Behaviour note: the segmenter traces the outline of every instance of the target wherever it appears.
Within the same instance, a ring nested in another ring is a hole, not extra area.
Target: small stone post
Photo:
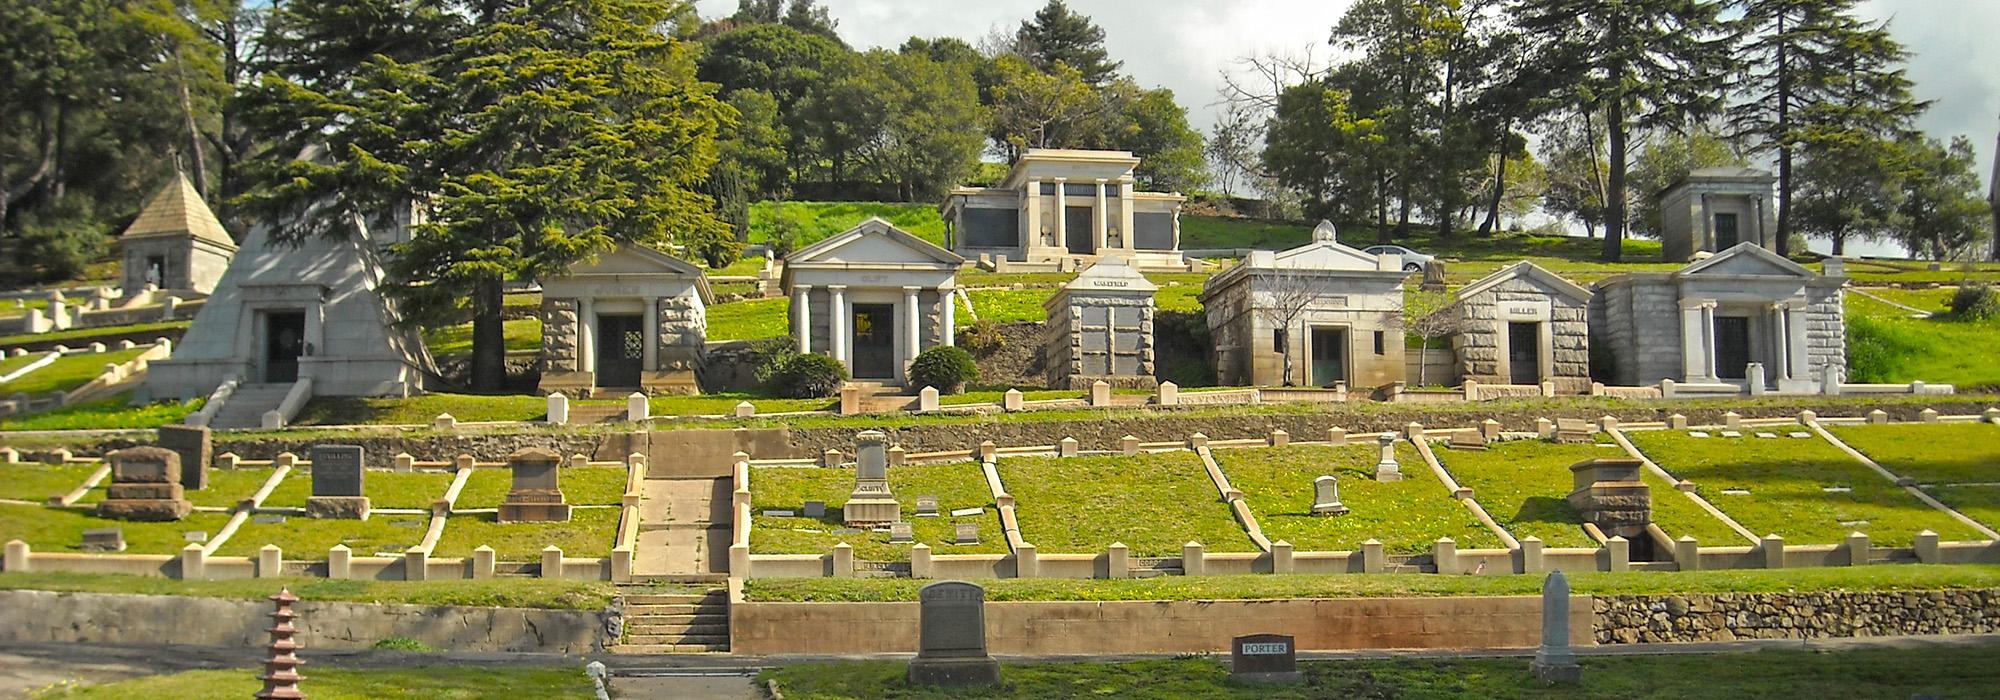
[[[1362,543],[1363,573],[1382,573],[1385,569],[1385,555],[1383,543],[1373,537]]]
[[[1521,557],[1519,573],[1540,573],[1544,567],[1544,542],[1538,537],[1531,535],[1519,540],[1521,546],[1520,551]]]
[[[1733,411],[1729,411],[1724,413],[1724,428],[1728,430],[1738,431],[1742,430],[1741,415]]]
[[[282,589],[279,593],[269,597],[274,603],[275,610],[270,615],[274,623],[268,630],[271,640],[265,662],[265,673],[258,678],[264,682],[264,688],[254,696],[259,700],[302,700],[306,697],[297,686],[305,678],[297,673],[297,669],[302,663],[295,653],[303,647],[294,640],[297,630],[292,622],[298,616],[290,607],[300,600],[287,589]]]
[[[1039,577],[1039,563],[1037,549],[1034,544],[1025,542],[1015,547],[1016,565],[1016,578],[1034,578]]]
[[[645,393],[634,392],[627,396],[627,420],[634,422],[643,422],[649,419],[650,401]]]
[[[1058,457],[1076,457],[1079,453],[1079,442],[1073,437],[1065,437],[1058,443]]]
[[[181,580],[200,580],[205,579],[205,559],[206,553],[201,544],[190,542],[181,549],[180,554],[181,569],[180,576]]]
[[[1797,419],[1800,425],[1809,427],[1815,424],[1817,417],[1816,412],[1809,410],[1803,410],[1799,412]]]
[[[1871,547],[1869,535],[1858,531],[1850,534],[1846,539],[1844,544],[1849,556],[1847,562],[1849,566],[1861,566],[1869,563],[1871,555]]]
[[[911,578],[922,579],[932,578],[932,570],[933,566],[931,548],[926,544],[919,542],[911,546]]]
[[[1613,572],[1625,572],[1630,570],[1630,542],[1622,536],[1614,535],[1607,540],[1603,547],[1606,553],[1607,570]]]
[[[405,451],[394,456],[392,460],[392,467],[393,471],[401,473],[408,473],[414,471],[414,457]]]
[[[1763,560],[1764,568],[1771,569],[1779,569],[1785,567],[1785,541],[1780,535],[1773,533],[1765,535],[1761,540],[1760,550]]]
[[[1157,388],[1156,403],[1161,406],[1178,406],[1178,385],[1170,381],[1166,381],[1159,384]]]
[[[0,570],[10,573],[24,573],[32,571],[32,567],[30,563],[31,555],[30,544],[17,539],[8,541],[5,546],[4,559],[0,559]]]
[[[1865,414],[1867,424],[1886,424],[1890,421],[1887,413],[1880,409],[1874,409]]]
[[[1270,433],[1267,439],[1268,445],[1274,447],[1280,447],[1288,445],[1289,441],[1289,433],[1281,429],[1274,429]]]
[[[1570,647],[1570,587],[1563,573],[1559,570],[1549,574],[1544,583],[1542,595],[1542,641],[1530,666],[1531,673],[1536,679],[1549,684],[1574,684],[1580,681],[1581,670]]]
[[[554,545],[548,545],[541,552],[541,561],[540,578],[557,579],[562,578],[563,558],[563,550]]]
[[[428,580],[428,552],[420,546],[412,546],[405,551],[404,557],[405,567],[404,572],[406,581],[423,581]]]
[[[1128,435],[1123,436],[1120,440],[1121,455],[1129,457],[1136,456],[1139,452],[1140,441],[1136,436]]]
[[[1674,560],[1681,571],[1696,571],[1701,569],[1698,539],[1690,535],[1684,535],[1675,542]]]
[[[1926,408],[1919,412],[1919,420],[1923,423],[1935,423],[1939,422],[1939,414],[1934,408]]]
[[[1344,428],[1338,427],[1330,427],[1327,432],[1327,439],[1331,446],[1344,446],[1348,444],[1347,436],[1347,432]]]
[[[455,432],[457,425],[457,420],[450,413],[442,413],[434,418],[432,426],[434,430],[441,432]]]
[[[1940,554],[1939,535],[1932,530],[1923,530],[1915,535],[1913,543],[1914,552],[1919,562],[1929,564],[1941,563]]]
[[[737,418],[749,418],[755,416],[755,406],[751,402],[745,401],[740,401],[734,408],[733,416]]]
[[[981,442],[978,446],[976,452],[978,459],[983,462],[991,462],[995,460],[997,456],[997,445],[990,439]]]
[[[1689,423],[1688,418],[1684,415],[1676,413],[1669,416],[1668,421],[1668,427],[1672,430],[1687,430]]]
[[[1534,423],[1536,434],[1540,437],[1545,439],[1552,438],[1555,434],[1555,424],[1548,418],[1543,417],[1536,419]]]
[[[1293,573],[1295,569],[1293,558],[1294,546],[1287,541],[1281,539],[1271,544],[1272,566],[1272,574],[1286,574]]]
[[[1209,437],[1199,431],[1189,436],[1186,441],[1186,448],[1190,450],[1198,450],[1208,445]]]
[[[273,578],[281,576],[283,566],[282,549],[273,544],[267,544],[258,550],[257,567],[255,577],[260,578]]]
[[[1002,406],[1004,411],[1013,412],[1024,410],[1024,395],[1017,389],[1009,389],[1003,396]]]
[[[569,421],[569,398],[560,392],[547,395],[546,400],[546,422],[551,425],[566,425]]]
[[[1455,540],[1449,537],[1441,537],[1433,543],[1433,560],[1438,574],[1459,574],[1459,563],[1456,549]]]
[[[1183,545],[1183,574],[1187,576],[1200,576],[1205,575],[1205,552],[1204,547],[1200,542],[1190,541]]]
[[[1115,542],[1107,547],[1107,578],[1118,579],[1130,578],[1129,547],[1121,542]]]
[[[853,578],[853,547],[844,541],[833,546],[831,553],[831,576],[835,578]]]
[[[336,544],[328,551],[328,569],[327,578],[336,580],[351,578],[351,549],[343,544]]]
[[[1103,380],[1097,380],[1090,386],[1089,403],[1090,407],[1109,407],[1112,399],[1111,385]]]
[[[939,391],[935,387],[929,386],[925,386],[919,392],[918,410],[924,412],[939,411],[940,403]]]

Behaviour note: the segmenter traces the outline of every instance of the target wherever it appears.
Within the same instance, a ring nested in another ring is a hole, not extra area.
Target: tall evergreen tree
[[[1798,151],[1822,146],[1811,138],[1850,140],[1847,131],[1891,137],[1905,132],[1926,105],[1914,99],[1902,66],[1907,53],[1889,34],[1886,23],[1870,23],[1853,16],[1858,0],[1739,0],[1743,14],[1740,22],[1746,33],[1739,53],[1742,69],[1735,88],[1740,97],[1728,115],[1736,134],[1747,139],[1760,152],[1773,153],[1778,172],[1777,253],[1788,254],[1793,229],[1794,161]],[[1839,110],[1815,109],[1826,104],[1839,104]]]
[[[1932,138],[1912,136],[1904,146],[1908,159],[1898,209],[1897,236],[1910,252],[1934,260],[1962,259],[1982,238],[1989,213],[1987,204],[1981,196],[1975,156],[1970,140],[1959,135],[1947,146]]]
[[[371,220],[414,202],[425,211],[409,240],[393,247],[391,290],[420,321],[470,314],[473,322],[472,382],[479,389],[497,389],[504,379],[503,283],[553,274],[626,240],[663,245],[673,237],[697,250],[710,239],[731,237],[727,226],[715,218],[713,201],[699,191],[717,158],[716,138],[734,115],[695,74],[693,46],[662,33],[678,6],[646,0],[483,0],[440,10],[465,19],[448,42],[430,44],[436,53],[407,61],[377,54],[351,72],[351,89],[337,97],[274,76],[265,119],[292,119],[318,132],[323,155],[311,160],[269,160],[247,201],[266,214],[279,238],[339,234],[346,221]]]
[[[1104,46],[1105,32],[1088,17],[1070,10],[1062,0],[1051,0],[1029,20],[1023,21],[1016,33],[1016,52],[1042,72],[1052,72],[1057,65],[1066,65],[1078,71],[1084,81],[1093,86],[1101,86],[1112,81],[1123,62],[1109,60],[1108,50]]]
[[[1603,112],[1608,146],[1607,192],[1603,260],[1620,261],[1627,220],[1626,196],[1629,140],[1635,128],[1683,124],[1689,116],[1715,111],[1721,103],[1725,81],[1734,68],[1731,27],[1721,16],[1722,4],[1715,0],[1515,0],[1512,11],[1521,30],[1537,48],[1536,62],[1548,69],[1556,84],[1571,86],[1581,104]]]

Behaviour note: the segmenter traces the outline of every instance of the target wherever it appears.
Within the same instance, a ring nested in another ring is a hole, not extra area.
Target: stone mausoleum
[[[1828,260],[1828,275],[1821,275],[1746,241],[1722,253],[1667,274],[1623,274],[1598,282],[1590,309],[1590,341],[1600,360],[1610,365],[1596,370],[1611,383],[1638,386],[1668,380],[1691,384],[1732,384],[1754,393],[1772,389],[1785,393],[1818,393],[1825,382],[1841,382],[1846,362],[1842,289],[1848,279],[1841,275],[1838,259]],[[1752,388],[1750,378],[1761,371],[1765,386]]]
[[[1185,197],[1177,193],[1136,192],[1134,170],[1141,160],[1127,151],[1028,149],[1001,183],[992,187],[961,187],[950,191],[940,208],[951,249],[967,258],[1003,256],[1011,262],[1059,263],[1062,269],[1075,269],[1102,256],[1124,257],[1140,268],[1186,268],[1180,251],[1178,214]]]
[[[844,363],[853,379],[901,385],[905,380],[908,364],[925,348],[953,344],[954,312],[952,294],[956,287],[956,274],[964,258],[896,227],[881,219],[872,217],[853,228],[787,255],[781,284],[790,300],[789,320],[798,351],[828,355]]]
[[[1199,298],[1206,310],[1218,380],[1223,385],[1285,385],[1285,353],[1292,353],[1292,385],[1331,387],[1340,384],[1374,387],[1404,380],[1406,372],[1402,314],[1404,272],[1397,256],[1369,254],[1338,242],[1333,224],[1321,221],[1309,243],[1284,251],[1253,251],[1242,263],[1209,278]]]
[[[1123,259],[1106,257],[1087,268],[1044,303],[1047,319],[1044,345],[1051,388],[1086,389],[1101,379],[1116,387],[1155,388],[1154,297],[1158,287]]]
[[[1485,385],[1536,385],[1552,381],[1556,393],[1588,393],[1590,385],[1588,310],[1592,292],[1530,262],[1522,260],[1458,290],[1450,307],[1439,312],[1458,315],[1458,328],[1451,339],[1461,378]]]
[[[407,220],[388,220],[374,227],[358,219],[335,230],[343,235],[308,237],[292,243],[273,239],[269,225],[253,228],[214,291],[168,359],[151,362],[145,388],[157,399],[205,396],[231,377],[242,382],[232,402],[250,402],[259,385],[288,385],[310,379],[307,395],[406,396],[423,389],[425,378],[437,372],[416,328],[403,324],[394,302],[381,293],[385,273],[377,249],[405,235]],[[280,398],[286,390],[270,388]]]
[[[589,396],[600,391],[684,394],[700,394],[699,377],[706,339],[706,309],[715,302],[703,268],[641,244],[624,244],[595,259],[573,265],[565,274],[541,280],[542,294],[541,392]]]
[[[1739,167],[1719,167],[1694,170],[1658,194],[1663,255],[1667,262],[1691,261],[1697,252],[1725,252],[1740,243],[1748,243],[1769,249],[1775,248],[1777,231],[1773,192],[1776,179],[1769,171]]]
[[[177,173],[174,179],[154,194],[117,241],[122,261],[121,286],[125,297],[133,297],[150,287],[156,290],[205,294],[213,292],[237,251],[238,246],[200,196],[193,184],[184,173]]]

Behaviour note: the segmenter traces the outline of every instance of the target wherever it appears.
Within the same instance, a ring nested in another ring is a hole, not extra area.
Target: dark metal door
[[[1718,316],[1714,318],[1716,347],[1717,377],[1724,379],[1744,379],[1747,374],[1746,365],[1751,359],[1749,317]]]
[[[894,306],[887,304],[854,304],[853,311],[852,376],[857,379],[894,379],[896,356],[895,350]]]
[[[1540,380],[1539,363],[1541,354],[1540,341],[1540,323],[1510,322],[1508,326],[1509,340],[1509,350],[1508,354],[1510,378],[1510,383],[1516,385],[1527,385],[1538,384]]]
[[[1738,217],[1735,213],[1718,213],[1714,215],[1716,250],[1718,252],[1724,251],[1737,245],[1740,241]]]
[[[1310,332],[1310,381],[1313,386],[1327,387],[1345,379],[1345,365],[1346,333],[1342,329],[1329,328],[1312,328]]]
[[[1077,254],[1093,254],[1095,250],[1095,236],[1093,228],[1093,210],[1089,207],[1068,206],[1065,212],[1065,234],[1067,251]]]
[[[298,379],[299,359],[304,349],[305,316],[303,311],[265,312],[265,374],[264,381],[271,383],[292,383]]]
[[[642,317],[638,315],[609,315],[599,314],[597,319],[598,329],[597,335],[595,383],[597,387],[639,388],[642,373],[645,340]]]

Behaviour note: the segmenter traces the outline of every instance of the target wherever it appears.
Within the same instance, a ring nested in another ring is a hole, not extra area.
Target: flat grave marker
[[[783,509],[767,509],[761,511],[761,515],[768,517],[797,517],[797,512],[793,510]]]
[[[88,552],[123,552],[127,546],[123,536],[122,528],[96,528],[84,530],[81,534],[80,550]]]
[[[937,497],[933,495],[923,495],[916,498],[916,515],[920,517],[937,517],[939,514],[939,506]]]
[[[956,517],[980,516],[984,511],[984,507],[972,507],[974,508],[954,509],[950,511],[951,516]]]
[[[810,518],[816,519],[826,516],[826,502],[817,500],[809,500],[804,503],[803,510],[803,517]]]
[[[889,528],[890,536],[890,542],[896,544],[905,544],[914,542],[913,528],[910,523],[904,522],[891,523]]]
[[[971,523],[958,523],[955,527],[953,545],[975,545],[980,543],[978,525]]]
[[[280,515],[256,515],[251,519],[254,524],[268,525],[275,524],[284,524],[287,520],[286,516]]]
[[[1704,431],[1692,431],[1688,434],[1693,438],[1711,438],[1711,433]]]
[[[183,533],[184,541],[195,543],[206,543],[210,537],[206,531],[188,531]]]

